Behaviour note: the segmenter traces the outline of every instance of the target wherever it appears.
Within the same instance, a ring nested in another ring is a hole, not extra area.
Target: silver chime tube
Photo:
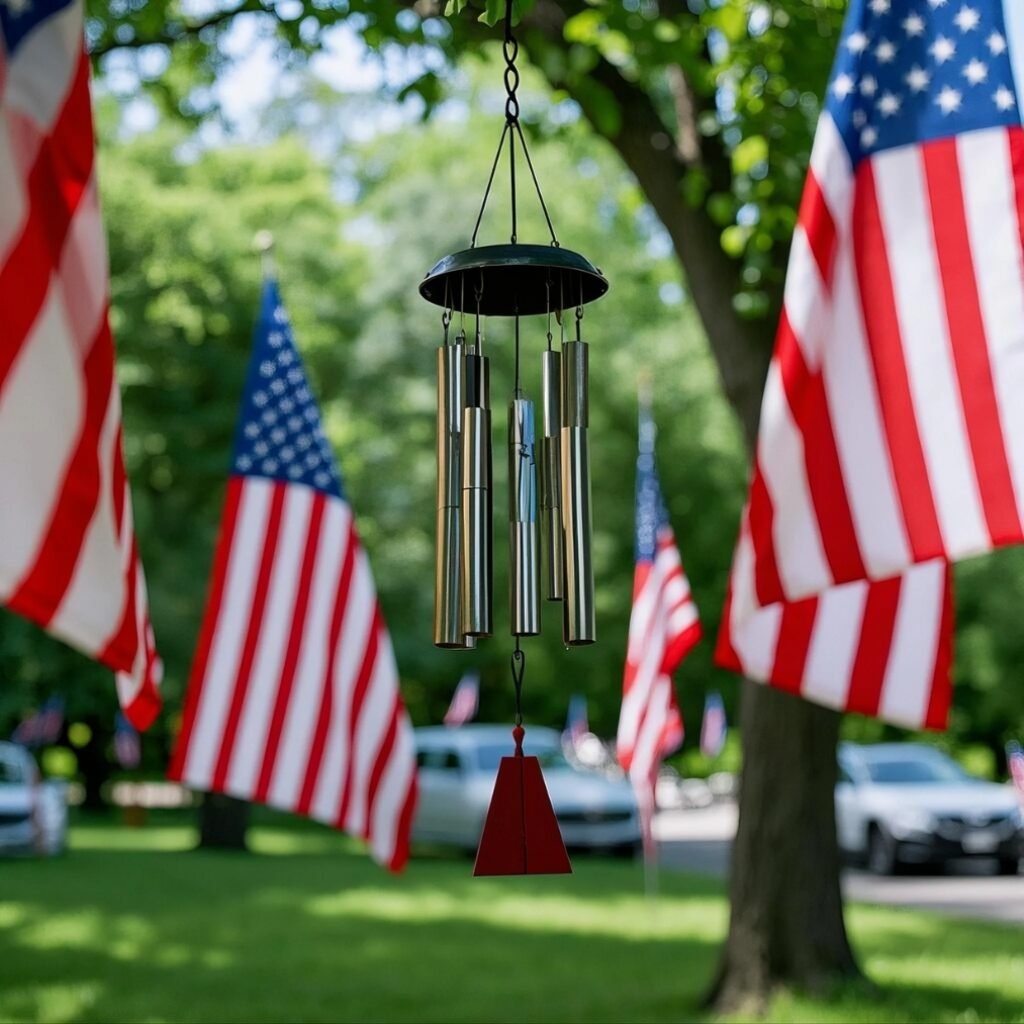
[[[476,640],[463,634],[461,615],[461,500],[462,486],[461,463],[461,429],[464,383],[464,345],[458,343],[439,347],[437,353],[437,468],[434,644],[443,648],[473,648]]]
[[[540,583],[537,508],[537,471],[535,459],[535,415],[533,401],[517,397],[510,402],[508,423],[509,485],[509,569],[511,633],[515,636],[537,635],[540,631]]]
[[[542,436],[538,439],[540,512],[546,596],[548,600],[562,600],[564,592],[564,559],[561,494],[561,356],[559,352],[548,350],[542,354],[541,402],[542,406]]]
[[[462,555],[461,578],[461,632],[468,636],[489,636],[492,632],[492,565],[491,428],[489,404],[489,375],[488,360],[471,350],[464,355],[464,402],[461,438],[462,485],[461,508]]]
[[[588,433],[588,345],[581,341],[565,342],[562,347],[561,441],[562,516],[565,559],[565,592],[563,608],[564,643],[571,646],[593,643],[596,639],[596,631],[592,553],[592,523]]]

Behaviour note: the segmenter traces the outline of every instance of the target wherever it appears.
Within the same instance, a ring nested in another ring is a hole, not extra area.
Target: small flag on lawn
[[[473,720],[477,713],[479,697],[479,676],[477,672],[472,671],[464,674],[457,685],[443,720],[445,725],[452,727],[460,726]]]
[[[727,734],[727,724],[724,705],[721,695],[715,690],[706,695],[700,739],[700,745],[701,753],[706,757],[712,759],[718,757],[724,747]]]
[[[355,521],[275,283],[267,280],[240,416],[207,606],[189,681],[181,730],[168,775],[197,789],[221,792],[308,816],[366,839],[374,858],[396,872],[406,863],[416,792],[415,750],[411,724],[400,693],[397,666]]]
[[[41,708],[31,714],[18,725],[11,737],[12,742],[31,748],[46,746],[56,743],[62,731],[64,719],[64,699],[57,695],[49,697]]]
[[[1008,769],[1013,783],[1023,804],[1024,802],[1024,752],[1018,742],[1011,742],[1006,747]]]
[[[141,760],[141,741],[138,733],[124,715],[119,713],[116,717],[115,723],[114,742],[115,757],[122,768],[130,770],[138,767]]]
[[[565,727],[562,738],[563,744],[574,751],[583,738],[590,733],[586,697],[581,694],[574,694],[570,699]]]

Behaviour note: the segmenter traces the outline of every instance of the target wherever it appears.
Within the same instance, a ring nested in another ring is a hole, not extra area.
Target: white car
[[[0,741],[0,855],[15,855],[38,854],[52,856],[63,852],[66,847],[67,827],[67,792],[65,783],[56,781],[41,781],[36,763],[31,753],[21,745]]]
[[[975,857],[995,858],[1000,874],[1017,874],[1024,851],[1024,814],[1012,787],[988,782],[970,776],[955,761],[932,747],[916,743],[889,743],[866,745],[843,743],[839,750],[839,780],[835,791],[839,845],[845,853],[865,862],[872,872],[890,875],[911,864],[942,864],[950,860]]]
[[[481,833],[501,758],[514,752],[510,726],[470,725],[455,728],[427,727],[416,729],[419,798],[411,835],[414,841],[449,844],[475,851]],[[606,850],[620,856],[633,856],[641,847],[641,830],[635,797],[627,780],[570,764],[563,754],[560,734],[554,730],[530,726],[525,733],[524,753],[538,757],[566,847]]]

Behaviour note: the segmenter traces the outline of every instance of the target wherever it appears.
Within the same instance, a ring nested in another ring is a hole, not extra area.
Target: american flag
[[[106,249],[97,196],[88,63],[83,44],[82,0],[8,0],[0,5],[0,319],[0,479],[4,480],[0,519],[0,601],[115,671],[121,707],[138,728],[147,728],[159,710],[160,667],[148,618],[145,583],[137,552],[122,452],[120,399],[114,372],[114,347],[109,325]]]
[[[141,762],[141,740],[138,733],[123,714],[117,714],[115,721],[115,727],[113,743],[115,756],[120,766],[125,769],[135,769]]]
[[[1008,767],[1011,779],[1016,789],[1021,802],[1024,803],[1024,751],[1018,743],[1012,742],[1007,745],[1006,751]]]
[[[244,396],[209,594],[169,777],[201,790],[222,792],[302,814],[366,839],[376,860],[397,872],[407,860],[410,824],[417,795],[413,731],[399,691],[397,666],[378,602],[367,556],[358,539],[353,515],[274,281],[266,281]]]
[[[1024,199],[1024,143],[1019,100],[1024,64],[1024,4],[994,0],[854,0],[850,7],[816,135],[788,271],[783,312],[765,394],[753,481],[734,564],[731,599],[718,649],[723,662],[770,683],[836,708],[859,711],[912,727],[944,727],[948,718],[953,617],[947,562],[1024,539],[1024,279],[1021,272]]]
[[[56,744],[62,730],[64,721],[64,699],[56,695],[47,699],[41,708],[31,714],[18,725],[11,737],[12,742],[31,748]]]
[[[574,751],[579,744],[590,732],[586,697],[581,694],[573,694],[569,702],[565,727],[562,736],[563,745]]]
[[[477,714],[479,698],[479,676],[477,672],[471,671],[463,675],[457,685],[443,719],[445,725],[451,727],[457,727],[472,721]]]
[[[701,753],[706,757],[712,759],[718,757],[724,747],[727,735],[727,723],[724,705],[721,695],[717,692],[711,692],[706,695],[700,738],[700,745]]]
[[[654,459],[655,427],[649,406],[645,400],[640,407],[635,520],[635,566],[633,596],[621,706],[615,754],[632,782],[637,797],[649,847],[650,819],[654,809],[654,787],[660,761],[683,743],[683,723],[672,684],[672,675],[701,636],[701,626],[664,503]]]

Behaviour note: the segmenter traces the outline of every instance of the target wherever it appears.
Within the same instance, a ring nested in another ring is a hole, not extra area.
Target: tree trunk
[[[198,811],[199,849],[220,849],[247,850],[247,830],[249,822],[251,805],[247,802],[220,793],[205,793]]]
[[[731,863],[729,934],[707,1003],[716,1010],[762,1009],[774,989],[787,985],[818,991],[861,975],[847,938],[839,880],[840,863],[835,818],[836,747],[840,721],[839,714],[748,680],[744,682],[741,713],[743,763],[738,830]],[[739,280],[739,267],[720,248],[720,231],[703,209],[686,203],[682,182],[692,159],[692,140],[700,137],[695,124],[666,126],[648,94],[604,60],[588,74],[614,96],[621,109],[621,128],[607,138],[633,173],[671,238],[714,355],[724,391],[741,423],[750,452],[755,450],[761,398],[774,337],[774,320],[749,321],[738,316],[732,303]],[[561,45],[565,10],[544,0],[537,7],[533,26],[550,45]],[[728,159],[715,140],[702,139],[699,160],[713,181],[728,181]],[[696,118],[696,106],[679,71],[674,80],[677,119]],[[589,109],[587,95],[574,95],[595,131],[602,135],[600,113]],[[572,79],[551,84],[573,93]],[[676,146],[664,146],[665,135],[675,137]]]

